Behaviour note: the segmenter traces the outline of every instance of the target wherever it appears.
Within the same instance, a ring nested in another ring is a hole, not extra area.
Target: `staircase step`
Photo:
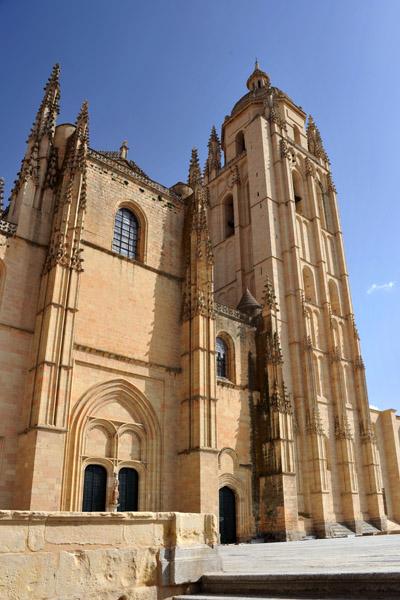
[[[230,598],[265,597],[293,599],[298,598],[339,599],[364,598],[362,599],[394,598],[399,599],[400,581],[400,572],[350,573],[337,572],[333,573],[270,574],[243,574],[239,575],[219,574],[210,574],[202,576],[202,591],[197,600],[203,595],[216,598],[221,595],[226,600]]]
[[[363,521],[362,526],[362,535],[376,535],[381,532],[380,531],[379,529],[370,523],[366,521]]]
[[[332,522],[331,527],[332,536],[336,538],[347,537],[354,537],[355,533],[350,529],[348,527],[341,523],[333,523]]]

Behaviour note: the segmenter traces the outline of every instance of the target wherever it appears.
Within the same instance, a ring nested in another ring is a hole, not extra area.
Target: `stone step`
[[[201,595],[218,597],[222,596],[224,600],[237,597],[281,598],[294,599],[298,598],[343,599],[359,598],[376,600],[381,598],[398,600],[400,595],[400,572],[374,572],[364,573],[333,572],[327,573],[267,574],[242,574],[238,575],[222,574],[212,574],[204,575],[201,582],[202,590],[196,600],[200,600]]]
[[[336,538],[343,537],[351,537],[355,536],[355,532],[343,524],[341,523],[332,523],[331,526],[332,537]]]
[[[380,531],[380,530],[370,523],[366,521],[362,521],[362,535],[375,535],[381,532]]]

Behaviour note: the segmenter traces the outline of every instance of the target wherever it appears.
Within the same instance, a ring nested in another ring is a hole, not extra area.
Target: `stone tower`
[[[204,178],[210,195],[210,235],[215,258],[215,300],[235,308],[247,287],[259,303],[264,303],[262,322],[258,328],[258,372],[261,376],[259,413],[264,402],[265,418],[255,422],[255,438],[264,439],[264,450],[260,450],[257,489],[261,500],[265,483],[273,477],[281,498],[278,504],[282,513],[275,529],[296,530],[297,509],[300,515],[313,515],[315,532],[322,536],[329,535],[329,522],[344,522],[359,532],[365,518],[384,528],[384,512],[375,436],[371,424],[363,363],[353,313],[335,188],[320,134],[311,116],[306,125],[306,114],[283,92],[270,84],[270,78],[257,64],[247,83],[248,93],[240,99],[222,125],[221,148],[225,157],[225,165],[221,167],[219,139],[213,127]],[[269,290],[269,301],[263,301],[265,281]],[[271,303],[271,289],[276,298]]]

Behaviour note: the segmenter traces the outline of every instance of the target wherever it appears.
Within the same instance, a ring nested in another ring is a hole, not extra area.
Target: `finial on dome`
[[[123,159],[127,160],[128,152],[129,148],[127,145],[127,140],[123,141],[122,145],[120,148],[120,158]]]
[[[259,64],[256,56],[255,65],[255,70],[260,70],[259,68]]]

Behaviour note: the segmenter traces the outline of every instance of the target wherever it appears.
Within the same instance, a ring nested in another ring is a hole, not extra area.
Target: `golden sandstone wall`
[[[0,511],[0,597],[5,600],[16,598],[22,600],[34,598],[82,600],[94,600],[100,597],[106,600],[159,600],[197,589],[195,584],[203,572],[218,569],[220,565],[215,545],[217,541],[217,523],[214,515],[169,513],[62,513]]]
[[[370,411],[358,336],[353,315],[335,191],[327,157],[314,122],[283,93],[269,84],[269,77],[257,67],[248,82],[249,92],[238,102],[222,126],[221,143],[213,127],[204,177],[194,150],[187,185],[180,183],[169,190],[146,177],[128,158],[125,142],[119,152],[97,152],[88,148],[88,111],[84,103],[75,125],[55,125],[58,108],[58,67],[54,70],[28,142],[26,155],[7,211],[0,222],[0,508],[81,511],[86,466],[101,465],[107,470],[106,508],[110,510],[115,473],[126,466],[139,472],[138,511],[176,510],[219,513],[218,490],[227,486],[235,496],[237,540],[270,535],[278,539],[295,539],[305,531],[330,537],[332,523],[344,521],[360,533],[366,519],[384,528],[386,515],[400,521],[400,420],[393,411]],[[115,215],[120,208],[131,209],[140,224],[137,257],[130,259],[113,250]],[[216,336],[227,345],[227,376],[216,376]],[[247,287],[252,294],[250,310],[235,310]]]

